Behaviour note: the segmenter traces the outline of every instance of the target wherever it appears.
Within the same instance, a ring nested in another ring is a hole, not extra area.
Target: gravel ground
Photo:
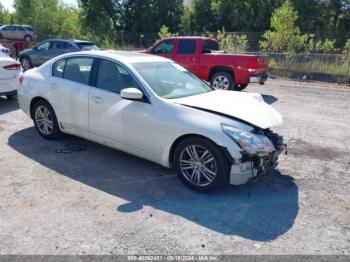
[[[37,135],[30,120],[19,110],[16,101],[0,100],[0,254],[162,254],[339,254],[350,255],[350,88],[331,85],[303,83],[270,79],[265,86],[250,86],[246,91],[262,93],[265,100],[284,115],[284,125],[276,129],[285,139],[289,147],[289,155],[281,157],[278,169],[266,177],[254,183],[237,187],[232,186],[222,191],[208,195],[196,193],[186,188],[170,170],[144,160],[77,138],[68,136],[58,141],[45,141]]]

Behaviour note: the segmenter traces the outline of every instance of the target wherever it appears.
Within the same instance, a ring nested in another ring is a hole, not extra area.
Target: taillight
[[[257,66],[257,58],[253,59],[250,61],[250,62],[248,66],[248,72],[252,73],[256,72]]]
[[[20,70],[21,68],[21,64],[17,63],[13,64],[7,65],[3,67],[5,70]]]
[[[22,86],[24,79],[24,75],[23,74],[19,76],[19,82],[20,86]]]

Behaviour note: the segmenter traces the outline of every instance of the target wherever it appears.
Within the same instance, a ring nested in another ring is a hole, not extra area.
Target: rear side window
[[[179,42],[177,50],[177,54],[194,54],[196,50],[196,40],[192,40],[188,39],[189,40],[185,39],[187,40],[179,40]]]
[[[82,42],[80,43],[76,43],[77,46],[82,50],[97,50],[98,48],[94,43],[86,42]]]
[[[63,77],[64,69],[66,61],[66,59],[61,59],[63,60],[60,60],[54,63],[53,68],[52,76],[53,74],[53,76],[62,78]]]
[[[66,42],[57,41],[53,43],[53,45],[52,49],[59,50],[65,49],[72,48],[72,45]]]
[[[209,53],[211,51],[219,51],[219,46],[218,42],[211,40],[207,40],[203,42],[203,53]]]
[[[63,78],[69,80],[79,83],[83,84],[88,85],[91,71],[94,60],[93,58],[82,57],[79,57],[75,58],[68,58],[64,69]]]

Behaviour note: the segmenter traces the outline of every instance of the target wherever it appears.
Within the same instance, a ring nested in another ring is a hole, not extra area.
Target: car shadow
[[[274,97],[276,96],[262,94],[263,99],[266,103],[270,105],[278,101],[278,98]]]
[[[29,128],[17,132],[10,136],[8,143],[15,150],[59,174],[70,178],[107,193],[126,200],[129,203],[114,207],[116,212],[127,213],[139,211],[145,206],[150,206],[156,209],[176,215],[211,230],[227,235],[235,235],[257,241],[271,241],[286,233],[293,225],[298,212],[298,187],[290,176],[283,175],[276,170],[257,182],[241,186],[231,186],[223,190],[209,194],[196,193],[184,186],[172,171],[150,162],[85,140],[70,136],[57,141],[47,141],[38,136],[34,128]]]
[[[0,115],[8,113],[12,111],[18,110],[19,108],[18,102],[15,100],[9,100],[5,98],[0,96]]]

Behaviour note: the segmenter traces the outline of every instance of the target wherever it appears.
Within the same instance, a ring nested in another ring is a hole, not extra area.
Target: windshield
[[[191,73],[181,66],[177,64],[170,62],[148,62],[146,63],[137,63],[133,64],[134,67],[147,83],[153,90],[158,96],[169,99],[179,98],[184,97],[196,95],[212,91],[214,90],[211,87],[203,82]]]

